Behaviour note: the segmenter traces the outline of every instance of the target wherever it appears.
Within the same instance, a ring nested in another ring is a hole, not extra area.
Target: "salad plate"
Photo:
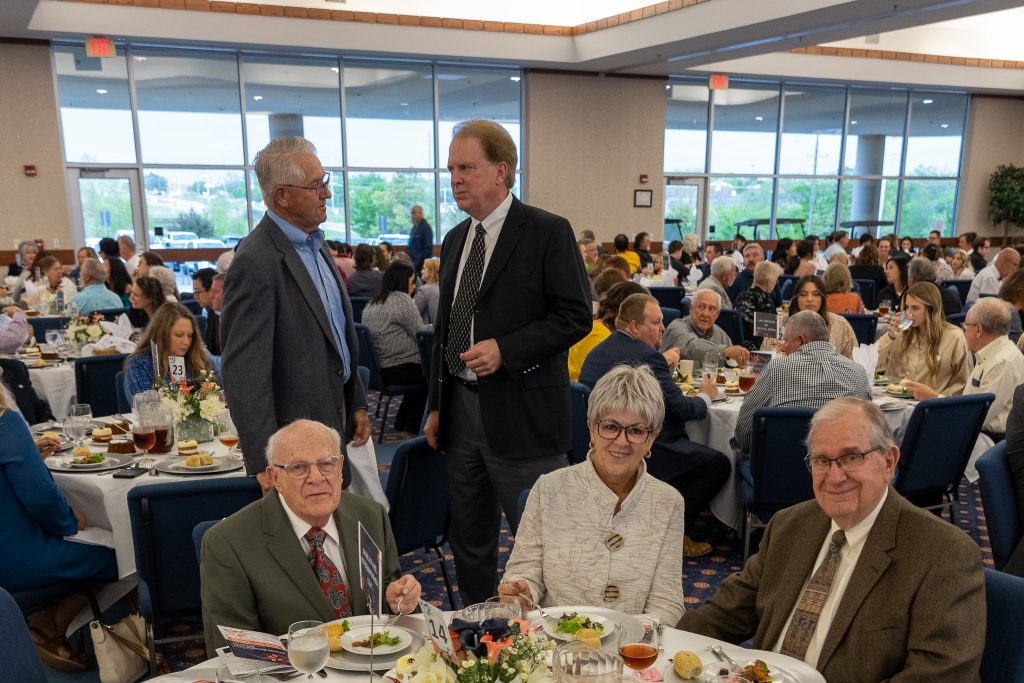
[[[545,608],[545,612],[550,615],[551,619],[545,619],[543,623],[544,632],[550,637],[564,641],[572,640],[575,633],[582,628],[585,628],[588,622],[597,625],[602,638],[611,634],[615,629],[615,622],[608,618],[600,615],[585,607],[579,607],[570,609]],[[561,619],[562,616],[572,616],[572,619]]]

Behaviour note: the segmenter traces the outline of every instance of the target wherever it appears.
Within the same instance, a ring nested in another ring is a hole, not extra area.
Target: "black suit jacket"
[[[498,456],[513,459],[563,454],[570,449],[567,349],[587,335],[592,327],[592,307],[588,281],[571,226],[566,219],[524,204],[514,197],[482,279],[474,316],[474,342],[495,338],[502,356],[503,366],[492,375],[480,378],[478,389],[482,419],[489,446]],[[440,410],[439,449],[443,449],[446,437],[448,413],[454,382],[444,358],[459,262],[471,223],[469,218],[452,229],[442,241],[439,302],[431,367],[430,410]]]
[[[206,309],[207,324],[206,331],[204,335],[204,342],[210,354],[214,356],[221,356],[220,329],[220,316],[211,308]]]
[[[326,246],[319,250],[339,291],[346,319],[345,336],[351,364],[348,382],[343,381],[345,371],[324,307],[312,279],[289,240],[268,215],[240,244],[225,280],[221,330],[224,387],[245,457],[247,473],[254,475],[266,469],[265,447],[269,437],[279,428],[298,419],[311,419],[332,427],[347,439],[352,428],[349,416],[354,409],[366,407],[365,393],[357,373],[359,353],[350,300]],[[347,458],[343,477],[349,482]]]
[[[652,448],[652,456],[648,463],[649,472],[658,479],[671,480],[714,456],[715,452],[689,440],[684,427],[685,421],[704,418],[707,414],[707,405],[702,398],[686,397],[672,379],[668,365],[663,355],[656,349],[620,331],[616,331],[594,348],[588,355],[581,369],[580,382],[592,388],[612,368],[619,365],[648,366],[652,371],[662,390],[665,406],[665,418],[663,427]]]
[[[24,363],[15,359],[0,359],[0,365],[3,381],[11,391],[16,401],[19,411],[30,425],[38,424],[42,422],[56,420],[48,403],[45,399],[39,397],[32,386],[28,369]]]

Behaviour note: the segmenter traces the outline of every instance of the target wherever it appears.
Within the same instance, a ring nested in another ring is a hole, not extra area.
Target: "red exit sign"
[[[116,46],[112,40],[104,38],[91,38],[86,41],[85,46],[86,56],[92,58],[97,57],[101,58],[106,57],[116,57]]]
[[[712,90],[721,90],[728,89],[729,85],[729,80],[727,75],[723,74],[711,74],[709,77],[709,82],[708,87]]]

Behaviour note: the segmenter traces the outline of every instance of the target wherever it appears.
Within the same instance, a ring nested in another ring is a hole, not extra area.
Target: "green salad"
[[[574,634],[582,629],[595,629],[599,634],[603,634],[604,629],[603,625],[592,620],[589,617],[580,615],[574,611],[570,613],[561,615],[558,620],[555,628],[556,632]]]
[[[382,646],[391,646],[399,644],[400,640],[398,636],[392,636],[389,631],[380,632],[375,632],[368,638],[364,640],[353,642],[353,646],[359,648],[366,648],[371,649]]]

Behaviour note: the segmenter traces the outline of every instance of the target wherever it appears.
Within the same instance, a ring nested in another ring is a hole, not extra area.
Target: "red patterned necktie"
[[[840,559],[840,551],[845,542],[845,533],[840,528],[832,536],[829,548],[823,561],[811,578],[801,595],[779,652],[798,659],[803,659],[832,585]]]
[[[309,544],[310,549],[308,559],[318,582],[337,618],[352,616],[349,594],[346,586],[337,567],[324,550],[324,542],[326,538],[326,532],[320,527],[311,527],[304,538]]]

